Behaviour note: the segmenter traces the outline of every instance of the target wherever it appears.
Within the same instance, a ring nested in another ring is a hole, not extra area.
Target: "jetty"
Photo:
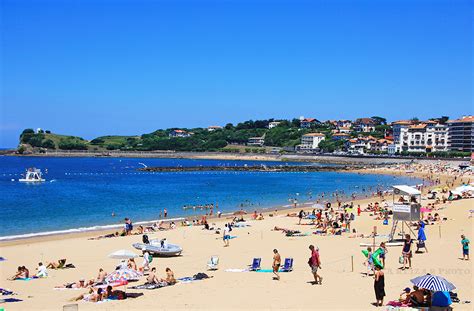
[[[297,165],[274,165],[270,166],[262,165],[255,165],[253,166],[198,166],[186,167],[182,166],[174,167],[166,167],[162,166],[158,167],[147,167],[139,168],[138,171],[153,172],[185,172],[208,171],[227,171],[250,172],[310,172],[333,171],[347,171],[357,169],[362,167],[344,165],[326,166]]]

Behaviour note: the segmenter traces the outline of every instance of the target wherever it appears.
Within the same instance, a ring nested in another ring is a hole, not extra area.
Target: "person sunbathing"
[[[106,290],[103,295],[104,300],[105,299],[118,300],[122,300],[127,298],[126,294],[124,291],[118,290],[113,290],[112,286],[108,285],[110,286],[107,286]]]
[[[149,273],[148,277],[147,275],[147,279],[146,283],[149,284],[157,284],[159,283],[159,279],[156,276],[156,269],[154,266]]]
[[[70,301],[77,301],[82,300],[90,302],[97,302],[102,300],[103,298],[103,292],[102,288],[98,288],[97,291],[97,292],[92,288],[90,288],[89,292],[86,294],[82,294],[77,297],[71,299]]]
[[[20,266],[17,268],[17,272],[10,278],[8,279],[11,280],[24,279],[29,277],[29,273],[28,269],[25,268],[25,266]]]
[[[170,268],[166,268],[166,278],[159,281],[164,282],[168,285],[172,285],[176,284],[176,280],[174,276],[174,274]]]
[[[107,277],[107,272],[104,271],[103,268],[100,268],[96,279],[95,282],[96,285],[101,284],[103,284],[105,281],[106,275]]]
[[[66,259],[59,259],[58,262],[51,262],[45,267],[47,268],[56,269],[60,269],[64,267],[66,263]]]
[[[137,266],[135,260],[132,258],[131,257],[128,261],[127,267],[130,269],[135,270],[137,270]]]
[[[92,280],[86,283],[84,278],[81,278],[78,282],[68,283],[65,284],[60,286],[56,286],[55,288],[66,288],[70,289],[77,288],[86,288],[93,285],[93,281]]]

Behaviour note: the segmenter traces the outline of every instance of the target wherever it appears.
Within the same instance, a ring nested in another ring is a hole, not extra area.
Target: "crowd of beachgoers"
[[[409,222],[409,230],[414,234],[407,233],[402,237],[399,269],[411,269],[413,254],[424,253],[428,254],[429,243],[425,233],[426,227],[451,220],[443,214],[450,202],[461,200],[471,200],[474,196],[473,171],[440,162],[422,164],[416,163],[400,164],[368,170],[396,174],[416,174],[424,179],[424,183],[415,187],[422,192],[421,201],[417,202],[415,197],[408,200],[402,196],[396,199],[396,203],[418,203],[422,205],[420,220]],[[295,225],[291,228],[274,226],[272,230],[281,232],[287,237],[324,236],[344,236],[348,238],[374,238],[378,236],[377,232],[358,232],[353,225],[363,214],[386,225],[393,222],[392,199],[393,193],[379,188],[366,189],[366,197],[370,198],[370,202],[360,203],[355,196],[340,192],[316,195],[311,205],[294,203],[293,209],[278,214],[282,217],[295,218]],[[136,261],[138,255],[128,258],[126,253],[114,270],[108,273],[100,266],[96,276],[58,284],[55,290],[82,289],[86,292],[70,298],[71,301],[99,302],[107,300],[119,300],[140,296],[117,288],[131,285],[127,282],[143,280],[142,284],[128,287],[134,289],[144,289],[159,288],[187,282],[209,278],[208,272],[197,272],[192,276],[176,278],[171,267],[167,267],[160,278],[153,264],[153,253],[143,247],[140,256],[141,263]],[[229,216],[223,217],[221,212],[213,213],[214,204],[206,204],[201,207],[207,212],[198,218],[184,219],[180,222],[166,221],[167,211],[163,211],[164,220],[147,226],[134,226],[131,219],[125,217],[123,231],[111,233],[90,238],[92,240],[134,235],[143,236],[143,241],[148,242],[148,234],[191,226],[210,231],[223,240],[223,247],[230,247],[233,230],[251,225],[256,221],[264,221],[276,216],[277,212],[246,211],[242,209]],[[416,285],[401,290],[400,297],[392,297],[387,306],[394,308],[402,307],[445,306],[459,301],[454,290],[434,290]],[[385,277],[384,272],[388,250],[387,244],[383,241],[375,246],[375,242],[364,249],[365,261],[365,276],[374,278],[375,306],[384,306],[385,290]],[[22,264],[8,280],[25,280],[48,277],[50,270],[80,269],[63,258],[56,261],[39,263],[34,273]],[[312,243],[308,243],[308,261],[309,271],[314,279],[313,285],[323,285],[323,278],[321,274],[322,257],[319,248]],[[283,264],[279,251],[274,249],[272,255],[272,265],[273,279],[280,280],[280,273],[283,267],[291,272],[292,258]],[[463,235],[458,238],[463,260],[469,260],[470,241],[468,236]],[[248,270],[260,270],[259,263],[254,268],[253,264]],[[465,187],[466,191],[456,191],[460,186]],[[164,238],[161,242],[162,248],[166,242]],[[217,264],[211,260],[209,267]]]

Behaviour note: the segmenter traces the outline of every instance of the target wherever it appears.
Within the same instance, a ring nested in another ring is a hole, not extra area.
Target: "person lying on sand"
[[[93,288],[90,288],[89,292],[86,294],[82,294],[77,297],[70,299],[70,301],[76,301],[83,300],[89,302],[97,302],[102,300],[103,296],[103,292],[102,288],[98,288],[96,292]]]
[[[51,262],[45,267],[47,268],[56,269],[60,269],[64,267],[66,263],[67,260],[65,259],[59,259],[58,262]]]
[[[113,290],[112,286],[108,285],[110,286],[107,286],[106,290],[103,294],[103,299],[120,300],[126,299],[127,297],[125,292],[120,290]]]
[[[101,284],[103,284],[105,281],[106,275],[107,277],[107,272],[105,272],[103,268],[100,268],[96,279],[95,282],[96,285]]]
[[[68,283],[65,284],[60,286],[56,286],[55,288],[67,288],[71,289],[76,288],[85,288],[89,287],[93,285],[93,280],[90,281],[86,283],[84,278],[81,278],[78,282]]]
[[[120,236],[119,232],[115,232],[115,233],[108,234],[92,238],[87,239],[90,240],[98,240],[102,239],[107,238],[119,237]]]

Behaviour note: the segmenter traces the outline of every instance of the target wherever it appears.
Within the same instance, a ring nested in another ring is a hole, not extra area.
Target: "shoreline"
[[[0,236],[0,247],[5,246],[24,244],[54,240],[59,240],[71,238],[85,237],[89,238],[95,236],[113,233],[121,230],[116,230],[124,227],[123,223],[117,223],[115,224],[108,224],[51,231],[47,231],[19,234],[8,236]],[[200,214],[189,216],[181,216],[165,219],[145,220],[134,222],[134,227],[141,225],[152,225],[161,221],[165,224],[167,224],[173,221],[177,222],[187,219],[198,219],[203,216]],[[296,210],[290,204],[269,205],[265,207],[254,208],[258,213],[262,213],[267,216],[273,212],[288,212]],[[392,176],[401,176],[395,172],[380,170],[376,171],[365,168],[356,168],[354,169],[340,170],[339,173],[378,174]],[[205,216],[210,221],[219,221],[233,216],[240,209],[234,209],[229,211],[223,212],[220,218],[215,214],[211,216]],[[297,208],[304,209],[308,209],[317,202],[315,201],[307,201],[298,203]],[[353,201],[354,203],[372,198],[371,195],[363,197],[362,193],[358,193],[356,197]],[[426,176],[423,174],[415,174],[409,177],[417,178],[423,180]],[[336,199],[332,197],[322,201],[327,202],[334,203]],[[351,200],[350,196],[345,196],[340,199]],[[181,228],[180,224],[177,223],[177,228]],[[251,213],[247,211],[247,216]]]

